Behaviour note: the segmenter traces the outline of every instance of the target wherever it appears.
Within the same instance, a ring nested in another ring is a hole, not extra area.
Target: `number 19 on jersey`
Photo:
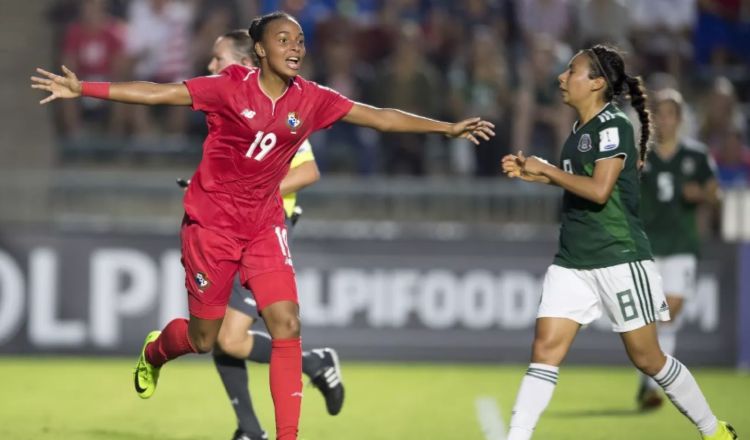
[[[246,157],[253,158],[257,161],[261,161],[270,151],[276,144],[277,138],[274,133],[265,133],[262,131],[258,131],[253,142],[250,146],[246,154]],[[258,153],[254,158],[253,155],[258,147],[261,147]]]

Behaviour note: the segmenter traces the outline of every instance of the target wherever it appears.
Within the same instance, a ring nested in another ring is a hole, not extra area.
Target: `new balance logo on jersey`
[[[241,113],[242,116],[248,119],[253,119],[256,114],[257,113],[249,109],[244,109]]]

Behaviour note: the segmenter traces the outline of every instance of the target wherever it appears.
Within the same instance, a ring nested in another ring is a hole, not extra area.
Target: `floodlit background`
[[[667,86],[680,89],[688,102],[683,134],[704,141],[718,165],[723,203],[699,213],[703,243],[696,297],[686,308],[676,356],[692,367],[716,411],[749,436],[750,347],[750,3],[745,0],[285,0],[36,0],[0,2],[0,377],[0,438],[76,438],[159,439],[229,438],[235,421],[211,363],[181,359],[165,369],[156,403],[139,401],[132,392],[129,371],[146,332],[187,311],[177,232],[182,218],[181,195],[174,179],[190,177],[200,159],[205,128],[204,115],[187,109],[128,106],[87,99],[37,105],[43,94],[28,87],[35,66],[57,71],[63,62],[85,80],[141,80],[169,82],[205,74],[211,47],[219,34],[248,25],[253,16],[281,9],[297,17],[305,31],[308,53],[302,74],[361,102],[416,112],[446,120],[480,115],[496,124],[497,137],[477,147],[462,140],[402,134],[384,135],[342,123],[310,137],[323,178],[298,196],[304,211],[292,244],[302,305],[304,346],[335,346],[342,357],[348,398],[343,414],[333,420],[325,416],[315,390],[307,390],[301,438],[366,439],[403,438],[500,439],[528,357],[543,274],[556,249],[560,191],[508,180],[499,174],[499,158],[518,149],[555,161],[576,115],[559,100],[556,78],[577,50],[599,42],[614,43],[626,52],[629,73],[643,75],[651,93]],[[538,438],[685,439],[694,434],[691,426],[671,407],[644,416],[633,411],[636,380],[617,338],[604,322],[582,331],[563,370],[555,401],[540,425]],[[253,394],[267,430],[273,426],[264,365],[250,369]],[[205,421],[166,415],[175,411],[205,414]]]

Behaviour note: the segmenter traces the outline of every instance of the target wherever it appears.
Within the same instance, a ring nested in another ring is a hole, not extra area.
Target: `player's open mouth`
[[[290,57],[286,59],[286,65],[291,69],[295,70],[299,70],[300,66],[300,58],[296,57]]]

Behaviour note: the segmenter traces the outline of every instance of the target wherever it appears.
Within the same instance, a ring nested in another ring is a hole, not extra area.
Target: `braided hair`
[[[254,18],[252,21],[248,30],[249,35],[252,40],[252,51],[254,62],[258,65],[260,65],[260,60],[256,50],[254,45],[262,41],[266,28],[269,23],[278,19],[287,19],[296,22],[296,19],[289,14],[280,11],[276,11]]]
[[[612,47],[604,45],[596,45],[583,51],[590,59],[590,70],[589,77],[593,79],[599,77],[603,77],[607,85],[604,94],[605,101],[610,101],[617,97],[625,96],[625,86],[627,86],[627,92],[630,98],[632,107],[636,110],[641,124],[641,135],[639,153],[640,160],[645,161],[649,148],[649,141],[651,133],[651,117],[647,105],[647,96],[645,90],[645,86],[641,77],[633,77],[625,73],[624,61],[619,51]]]

